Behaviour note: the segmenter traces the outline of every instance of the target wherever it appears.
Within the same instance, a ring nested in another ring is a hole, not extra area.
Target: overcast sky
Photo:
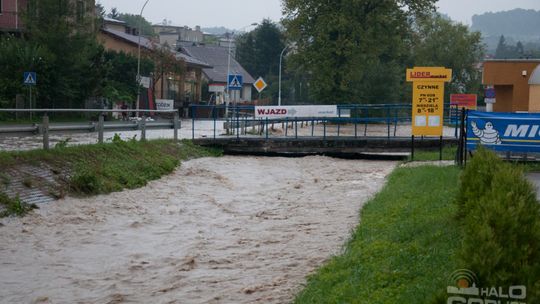
[[[176,25],[186,25],[192,27],[199,25],[204,27],[221,26],[236,29],[240,29],[254,22],[259,22],[264,18],[269,18],[275,21],[279,21],[281,17],[281,0],[160,0],[150,0],[143,14],[149,20],[154,23],[158,23],[165,19],[172,21]],[[438,6],[441,12],[447,14],[455,20],[470,24],[472,15],[490,11],[494,12],[518,8],[533,9],[540,10],[540,0],[440,0]],[[145,0],[98,0],[108,11],[113,7],[117,7],[120,11],[135,14],[139,13]]]

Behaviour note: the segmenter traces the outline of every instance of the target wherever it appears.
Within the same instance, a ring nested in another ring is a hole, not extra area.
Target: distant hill
[[[510,11],[496,12],[497,13],[490,12],[480,15],[474,15],[472,19],[473,22],[471,28],[472,30],[481,32],[488,47],[488,51],[493,52],[496,48],[501,35],[504,35],[508,43],[516,43],[518,42],[540,44],[540,11],[520,9],[515,9]]]

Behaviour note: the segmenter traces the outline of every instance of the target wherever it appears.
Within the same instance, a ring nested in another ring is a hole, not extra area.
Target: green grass
[[[439,161],[440,159],[440,151],[438,150],[415,150],[414,161]],[[443,160],[456,160],[457,146],[446,146],[444,147],[443,148]],[[411,160],[410,158],[409,156],[409,160]]]
[[[9,198],[6,194],[0,192],[0,218],[10,216],[23,216],[32,210],[37,208],[37,206],[24,203],[18,198],[13,198],[15,199]]]
[[[454,257],[460,243],[459,224],[455,218],[456,206],[454,202],[458,189],[459,168],[453,167],[439,168],[433,167],[422,167],[418,168],[399,168],[391,175],[385,189],[366,205],[362,211],[360,224],[347,245],[343,254],[332,259],[315,274],[308,278],[308,285],[296,298],[295,303],[360,303],[364,304],[379,303],[393,304],[398,303],[428,303],[446,290],[449,275],[458,268]]]
[[[46,151],[42,150],[36,150],[21,152],[0,152],[0,172],[9,167],[15,167],[20,164],[47,165],[54,173],[67,176],[64,183],[58,188],[50,188],[50,184],[45,190],[60,197],[65,193],[69,193],[73,195],[88,195],[103,194],[145,186],[149,182],[172,172],[183,160],[200,157],[213,156],[219,156],[221,151],[203,148],[195,145],[190,141],[184,141],[177,143],[170,140],[140,141],[131,140],[127,141],[116,139],[113,143],[67,147],[60,147]],[[26,186],[37,186],[32,183],[24,181]]]

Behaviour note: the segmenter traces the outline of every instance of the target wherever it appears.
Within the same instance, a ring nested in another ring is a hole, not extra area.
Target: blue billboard
[[[476,150],[480,144],[492,150],[503,152],[519,152],[540,153],[540,114],[525,114],[503,113],[489,113],[474,111],[469,111],[467,122],[467,146],[468,150]]]

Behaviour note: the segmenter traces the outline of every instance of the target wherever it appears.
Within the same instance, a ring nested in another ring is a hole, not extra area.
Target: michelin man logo
[[[477,123],[473,120],[471,124],[474,135],[480,139],[481,144],[486,145],[498,145],[502,144],[502,140],[501,139],[498,131],[494,129],[492,122],[488,122],[485,124],[485,128],[483,130],[479,129]]]

